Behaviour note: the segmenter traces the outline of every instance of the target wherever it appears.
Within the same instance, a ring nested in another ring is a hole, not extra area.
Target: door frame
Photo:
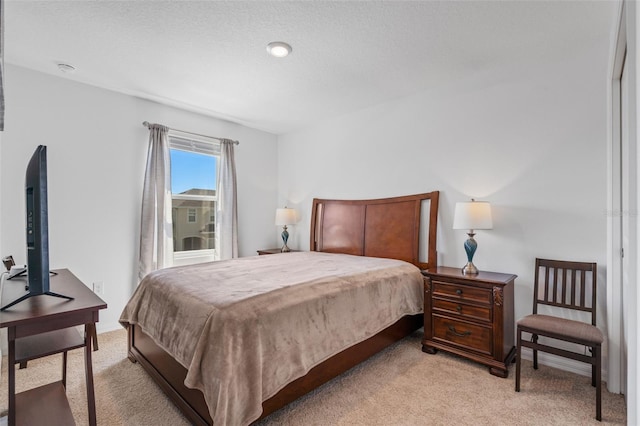
[[[622,348],[624,344],[622,330],[624,317],[622,294],[622,217],[623,213],[622,208],[621,125],[621,76],[627,53],[626,2],[620,2],[617,36],[614,42],[611,70],[610,89],[610,129],[607,148],[608,166],[607,223],[607,301],[606,305],[608,346],[607,387],[610,392],[617,393],[625,393],[624,385],[627,367],[623,362],[624,355]],[[634,253],[626,253],[628,257]]]

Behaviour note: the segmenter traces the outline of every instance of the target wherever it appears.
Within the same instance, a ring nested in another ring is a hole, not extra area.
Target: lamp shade
[[[288,225],[295,224],[297,220],[297,214],[295,209],[284,207],[286,208],[279,208],[276,210],[275,225],[284,226]]]
[[[453,225],[453,229],[479,230],[492,229],[492,221],[491,208],[489,202],[476,201],[472,201],[466,202],[457,202],[455,208]]]

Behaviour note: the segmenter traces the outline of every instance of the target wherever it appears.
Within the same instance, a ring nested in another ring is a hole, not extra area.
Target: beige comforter
[[[137,324],[162,347],[189,370],[184,385],[203,391],[214,425],[234,425],[249,424],[260,416],[263,402],[293,380],[304,375],[314,366],[337,353],[375,334],[395,322],[404,315],[420,313],[423,307],[422,276],[414,265],[396,260],[314,252],[292,253],[250,257],[154,271],[143,280],[121,315],[120,322]]]

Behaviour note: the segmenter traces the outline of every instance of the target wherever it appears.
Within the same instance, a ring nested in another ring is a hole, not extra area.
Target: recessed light
[[[290,45],[284,42],[272,42],[267,45],[267,52],[274,57],[281,58],[285,57],[291,53],[292,49]]]
[[[63,63],[58,63],[57,65],[58,69],[64,73],[74,73],[76,70],[77,69],[73,66],[69,64]]]

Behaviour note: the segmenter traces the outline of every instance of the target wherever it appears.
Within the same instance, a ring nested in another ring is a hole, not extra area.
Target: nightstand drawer
[[[488,305],[491,304],[491,291],[487,289],[459,284],[442,282],[442,281],[433,280],[433,291],[434,295],[440,295],[455,298],[462,300],[470,300],[480,302]]]
[[[439,340],[446,343],[450,343],[488,355],[492,355],[492,331],[490,327],[485,327],[468,323],[437,315],[433,315],[433,336],[435,340]]]
[[[437,298],[433,298],[433,309],[449,315],[458,315],[461,317],[483,321],[487,322],[491,322],[492,319],[491,314],[491,310],[489,306],[479,306],[445,300]]]

